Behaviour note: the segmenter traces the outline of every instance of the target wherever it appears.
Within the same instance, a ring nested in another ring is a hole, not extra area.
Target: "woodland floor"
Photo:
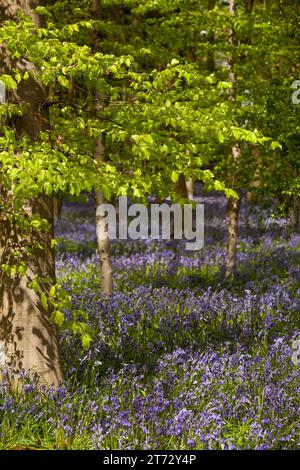
[[[99,289],[99,264],[96,248],[93,207],[66,203],[56,229],[60,238],[57,256],[58,276],[65,289],[72,294],[72,308],[66,313],[68,317],[86,318],[95,335],[88,352],[82,350],[80,341],[67,331],[61,332],[61,340],[66,383],[57,390],[38,389],[33,381],[25,377],[25,394],[21,396],[10,392],[5,384],[0,385],[0,448],[147,449],[288,449],[300,448],[300,366],[293,363],[292,341],[300,334],[300,235],[289,234],[283,220],[276,220],[257,208],[252,213],[244,204],[240,225],[237,276],[233,282],[224,278],[226,239],[225,199],[218,195],[205,197],[206,222],[205,247],[199,252],[184,252],[182,244],[171,245],[165,242],[113,242],[112,251],[115,281],[115,292],[110,300],[102,300]]]

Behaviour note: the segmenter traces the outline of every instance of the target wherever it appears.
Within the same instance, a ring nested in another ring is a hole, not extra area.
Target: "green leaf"
[[[59,75],[57,81],[58,79],[59,84],[65,88],[69,88],[70,84],[69,80],[64,76],[63,75]]]
[[[112,194],[111,189],[110,187],[106,185],[102,185],[101,189],[102,189],[104,196],[104,197],[108,202],[110,199]]]
[[[43,6],[37,6],[35,10],[39,15],[43,15],[52,17],[51,16],[51,15],[47,9]]]
[[[13,78],[12,76],[4,74],[5,75],[0,75],[0,82],[3,82],[8,90],[15,89],[17,88],[17,83]]]
[[[41,294],[41,301],[42,305],[46,312],[47,310],[48,312],[48,302],[46,294],[43,291]]]
[[[59,311],[54,311],[52,317],[52,319],[56,325],[60,328],[63,324],[65,320],[65,317],[63,313]]]
[[[86,333],[84,335],[83,333],[81,340],[83,349],[85,349],[85,350],[89,348],[92,341],[92,339],[90,335]]]
[[[49,296],[51,297],[54,297],[56,292],[56,288],[53,284],[53,287],[52,285],[49,292]]]
[[[172,182],[176,183],[178,181],[179,177],[179,176],[178,172],[177,172],[173,170],[171,174],[171,178]]]
[[[18,268],[18,273],[20,276],[24,276],[26,274],[27,268],[25,264],[21,264]]]
[[[271,144],[271,150],[275,150],[278,149],[282,150],[282,146],[279,142],[275,141],[272,141]]]
[[[37,279],[36,278],[30,283],[29,287],[35,291],[37,293],[39,293],[41,289]]]
[[[51,238],[51,248],[52,248],[56,247],[58,242],[57,241],[57,240],[53,238],[52,240]]]
[[[218,140],[220,143],[224,143],[225,139],[224,136],[220,130],[217,135],[218,139]]]
[[[220,181],[216,180],[215,182],[214,180],[214,189],[217,191],[221,191],[225,188],[224,187]]]

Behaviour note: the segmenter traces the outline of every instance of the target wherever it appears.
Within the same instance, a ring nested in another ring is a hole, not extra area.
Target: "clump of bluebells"
[[[265,231],[243,226],[238,255],[238,272],[235,282],[224,279],[225,240],[212,224],[206,231],[207,243],[201,253],[184,253],[181,245],[159,242],[116,242],[112,248],[116,290],[110,300],[101,298],[97,255],[82,251],[83,235],[77,237],[75,228],[69,220],[69,241],[65,242],[64,249],[71,246],[69,252],[60,252],[57,262],[58,273],[65,289],[72,293],[72,308],[65,314],[70,318],[86,314],[94,335],[90,350],[83,352],[80,341],[66,330],[61,333],[61,342],[66,381],[59,389],[40,387],[30,375],[21,374],[23,393],[11,391],[5,381],[0,384],[0,445],[3,449],[18,446],[29,448],[142,449],[294,449],[300,448],[300,366],[293,362],[292,341],[300,334],[299,313],[300,308],[299,237],[287,239],[278,227]],[[85,222],[88,240],[93,244],[92,224]],[[76,240],[81,243],[76,251]]]

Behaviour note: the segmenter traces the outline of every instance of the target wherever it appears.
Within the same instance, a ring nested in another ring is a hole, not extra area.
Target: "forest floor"
[[[72,307],[66,312],[67,318],[87,319],[95,336],[88,351],[82,351],[80,339],[66,330],[61,333],[62,352],[66,383],[58,389],[38,389],[34,381],[25,377],[25,394],[12,393],[5,384],[0,385],[0,448],[29,447],[47,449],[236,449],[295,449],[300,447],[300,365],[292,346],[300,334],[300,235],[289,234],[283,221],[273,219],[264,212],[243,207],[240,228],[236,280],[225,280],[226,237],[225,200],[216,194],[205,199],[206,225],[204,248],[198,252],[185,252],[181,243],[174,244],[150,241],[117,241],[112,243],[115,291],[110,300],[101,298],[99,286],[99,263],[96,247],[93,206],[66,204],[56,228],[59,243],[57,257],[58,276],[64,287],[72,296]]]

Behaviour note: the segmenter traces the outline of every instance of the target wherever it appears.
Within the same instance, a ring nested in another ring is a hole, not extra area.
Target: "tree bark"
[[[250,182],[249,186],[249,190],[246,195],[247,199],[250,204],[253,204],[255,199],[255,192],[253,191],[261,186],[261,171],[262,161],[260,149],[258,147],[254,147],[251,152],[252,157],[256,164],[256,166],[252,180]]]
[[[95,193],[96,203],[96,224],[97,242],[100,259],[101,281],[101,291],[104,296],[107,297],[111,296],[113,292],[113,272],[110,253],[110,242],[108,234],[102,236],[105,231],[104,222],[105,217],[100,215],[97,210],[101,204],[106,203],[106,201],[103,192],[100,187]],[[99,162],[100,164],[106,161],[104,137],[98,137],[96,140],[96,148],[94,156],[95,160]],[[101,3],[96,0],[91,0],[90,7],[91,13],[93,17],[99,20],[101,19]],[[101,94],[96,90],[95,97],[96,104],[94,109],[96,117],[98,112],[102,111],[104,106],[101,102]],[[99,38],[95,35],[92,46],[95,51],[98,48]],[[113,11],[117,15],[119,14],[118,7]]]
[[[291,206],[289,210],[289,219],[290,225],[293,231],[298,231],[300,226],[300,202],[298,198],[294,198],[292,202]]]
[[[42,279],[45,290],[55,281],[55,271],[54,254],[50,244],[53,237],[53,202],[52,198],[41,195],[38,199],[26,201],[23,212],[29,216],[34,213],[47,220],[50,228],[46,231],[34,230],[25,236],[17,223],[11,221],[3,211],[1,215],[0,238],[0,264],[14,265],[18,261],[14,252],[16,248],[27,257],[27,269],[24,275],[12,278],[1,271],[0,296],[0,343],[2,352],[1,359],[5,372],[14,383],[18,382],[18,375],[21,370],[32,371],[37,374],[41,382],[57,386],[63,379],[60,357],[58,334],[56,327],[49,320],[51,309],[46,311],[41,302],[39,295],[29,287],[29,283],[37,276]],[[48,110],[45,104],[47,95],[42,85],[31,79],[22,82],[12,96],[12,100],[18,104],[25,102],[29,104],[27,111],[21,116],[14,118],[13,123],[17,137],[26,135],[33,140],[38,140],[40,131],[46,131],[49,127],[49,117]],[[31,9],[38,5],[38,1],[22,0],[2,0],[0,8],[0,20],[15,19],[17,10],[21,10],[32,17],[37,27],[40,25],[38,16],[32,13]],[[24,70],[28,65],[21,62],[13,63],[3,45],[0,50],[0,72],[9,73],[13,66]],[[26,255],[26,249],[29,245],[33,248],[31,255]],[[2,190],[0,195],[5,204],[6,195]]]
[[[240,203],[240,199],[229,198],[228,201],[227,216],[228,214],[228,247],[227,256],[226,273],[226,277],[230,277],[234,276],[235,272],[236,264],[236,257],[238,238],[238,224]]]
[[[113,273],[111,260],[110,253],[110,241],[108,235],[101,236],[105,231],[105,227],[103,226],[105,217],[99,215],[96,210],[96,223],[97,241],[100,258],[101,280],[101,290],[103,295],[108,297],[112,295],[113,289]],[[97,138],[96,143],[96,149],[94,157],[100,163],[105,161],[105,149],[104,144],[101,138]],[[101,204],[106,203],[103,193],[104,192],[100,189],[95,192],[97,210]]]
[[[43,249],[35,248],[32,256],[28,263],[26,274],[20,277],[10,278],[5,273],[1,273],[0,295],[0,340],[4,346],[4,357],[3,363],[5,371],[14,383],[18,381],[18,375],[21,370],[31,371],[36,374],[43,383],[58,385],[63,379],[60,357],[58,335],[55,325],[51,324],[49,320],[50,311],[45,311],[42,305],[38,294],[27,285],[37,276],[43,280],[44,288],[49,287],[50,283],[55,283],[55,268],[53,252],[51,248],[51,241],[53,234],[49,231],[44,233],[36,232],[30,235],[30,240],[25,240],[16,224],[12,224],[8,221],[2,220],[0,231],[0,256],[1,262],[10,265],[17,263],[12,253],[13,249],[23,250],[29,241],[33,246],[37,242],[42,245]],[[28,210],[38,214],[47,220],[53,228],[52,198],[40,197],[39,199],[28,203]]]
[[[175,184],[175,191],[183,198],[187,199],[188,197],[187,187],[186,182],[185,176],[182,174],[180,174],[178,180]]]
[[[187,194],[189,200],[193,200],[194,198],[194,180],[192,178],[188,178],[186,182]]]

